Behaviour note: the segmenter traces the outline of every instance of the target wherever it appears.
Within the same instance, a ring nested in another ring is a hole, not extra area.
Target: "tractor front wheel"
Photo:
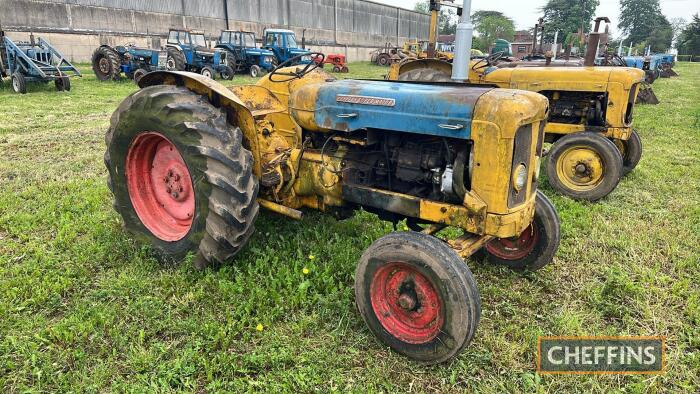
[[[256,65],[251,65],[249,72],[250,77],[254,78],[258,78],[262,73],[262,71],[260,67]]]
[[[204,77],[211,79],[214,79],[215,72],[213,68],[209,66],[206,66],[202,68],[201,73]]]
[[[357,306],[361,315],[371,331],[380,341],[399,353],[417,361],[428,363],[439,363],[456,356],[468,345],[476,330],[480,315],[480,299],[476,282],[464,261],[444,242],[426,234],[406,232],[388,234],[374,242],[363,254],[358,264],[355,275],[355,293]]]
[[[623,170],[621,174],[626,175],[635,168],[641,159],[643,147],[641,139],[637,131],[633,130],[628,140],[620,140],[618,139],[612,140],[622,155],[623,163]]]
[[[11,79],[13,91],[16,93],[23,94],[27,93],[27,88],[26,83],[25,76],[18,72],[14,72],[11,78]]]
[[[571,198],[593,202],[603,198],[612,192],[618,184],[622,175],[623,160],[617,148],[611,141],[599,134],[592,132],[581,132],[566,135],[555,142],[549,152],[546,170],[550,185],[558,192]]]
[[[111,125],[106,135],[107,150],[104,158],[109,174],[109,186],[114,196],[114,207],[121,216],[126,229],[150,244],[158,257],[170,261],[181,261],[190,251],[195,253],[194,264],[198,268],[225,262],[242,249],[253,232],[253,224],[258,212],[257,196],[258,184],[252,173],[253,156],[243,145],[241,130],[228,123],[226,113],[210,104],[206,98],[181,87],[169,86],[152,86],[141,89],[125,99],[112,116]]]
[[[534,219],[530,225],[520,236],[512,238],[498,238],[491,241],[479,252],[480,256],[485,256],[487,260],[493,263],[504,265],[517,270],[535,271],[550,263],[557,251],[561,240],[560,223],[556,209],[548,198],[538,190],[537,192]]]
[[[57,91],[69,91],[71,90],[71,86],[70,79],[67,75],[62,77],[58,77],[58,78],[54,80],[55,87]]]
[[[138,68],[133,74],[133,79],[136,84],[138,84],[142,77],[146,75],[149,71],[143,68]]]

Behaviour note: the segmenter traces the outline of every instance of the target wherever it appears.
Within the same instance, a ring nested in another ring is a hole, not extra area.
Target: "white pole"
[[[455,55],[453,60],[452,75],[452,79],[456,81],[467,81],[469,76],[468,73],[471,56],[471,51],[473,35],[473,26],[470,19],[471,5],[471,0],[464,0],[462,14],[460,18],[456,29],[455,46]]]
[[[622,56],[623,44],[623,40],[621,40],[619,45],[618,52],[618,56]]]
[[[633,44],[633,42],[630,42],[630,47],[629,45],[627,56],[631,56]]]
[[[556,60],[557,58],[558,46],[558,35],[559,31],[556,31],[554,37],[554,43],[552,48],[553,56],[553,60]]]

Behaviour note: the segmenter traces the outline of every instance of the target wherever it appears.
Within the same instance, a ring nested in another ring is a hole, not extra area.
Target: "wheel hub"
[[[12,80],[12,84],[13,88],[16,92],[19,92],[20,88],[18,79],[17,78],[13,78]]]
[[[434,339],[440,332],[444,319],[440,297],[435,287],[428,278],[412,266],[404,263],[389,263],[377,270],[374,275],[370,286],[370,298],[375,315],[384,328],[393,336],[407,343],[418,344],[426,343]]]
[[[103,74],[107,74],[109,71],[109,61],[106,57],[102,57],[99,61],[98,65],[100,70]]]
[[[564,185],[570,189],[580,191],[585,191],[593,189],[598,186],[603,179],[604,171],[604,162],[600,155],[594,150],[589,147],[583,146],[569,148],[558,157],[557,166],[557,175],[559,179]]]
[[[519,236],[511,238],[502,238],[494,239],[486,245],[486,248],[489,253],[501,259],[514,261],[522,259],[529,255],[535,247],[539,238],[539,234],[536,230],[536,226],[534,222]]]
[[[182,239],[189,231],[192,225],[195,208],[195,198],[190,174],[186,164],[174,144],[161,134],[154,132],[147,132],[139,135],[132,141],[127,154],[126,165],[126,174],[128,191],[133,207],[144,226],[159,239],[166,241],[176,241]]]

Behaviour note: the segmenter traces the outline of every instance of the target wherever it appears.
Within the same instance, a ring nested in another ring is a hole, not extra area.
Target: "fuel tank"
[[[350,132],[362,129],[387,130],[462,139],[469,139],[471,135],[474,110],[480,98],[494,88],[488,87],[476,87],[467,85],[402,83],[383,81],[339,80],[307,85],[295,91],[290,98],[290,112],[300,126],[311,131],[341,131]]]

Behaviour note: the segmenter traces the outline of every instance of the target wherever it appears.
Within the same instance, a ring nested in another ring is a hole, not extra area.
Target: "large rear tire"
[[[355,276],[355,289],[356,303],[361,315],[371,331],[379,340],[399,353],[418,361],[431,364],[447,361],[461,352],[470,342],[477,328],[480,316],[480,298],[476,282],[464,261],[444,242],[429,235],[411,232],[400,232],[387,235],[377,240],[364,252],[357,266]]]
[[[181,51],[176,48],[169,47],[167,50],[167,54],[166,69],[170,71],[184,71],[186,68],[186,60],[184,55]]]
[[[116,81],[120,79],[121,75],[121,71],[120,66],[121,62],[118,53],[113,49],[107,46],[101,46],[93,52],[92,59],[92,68],[98,80],[103,81],[113,80]]]
[[[127,230],[149,243],[161,260],[180,261],[191,251],[196,253],[194,263],[197,268],[224,263],[242,249],[254,230],[253,224],[258,212],[257,196],[258,183],[252,174],[253,159],[251,153],[243,147],[241,130],[229,124],[225,113],[209,103],[207,99],[184,88],[172,86],[152,86],[140,90],[125,99],[112,116],[111,125],[106,135],[105,163],[109,173],[109,185],[114,197],[114,208],[122,217]]]

